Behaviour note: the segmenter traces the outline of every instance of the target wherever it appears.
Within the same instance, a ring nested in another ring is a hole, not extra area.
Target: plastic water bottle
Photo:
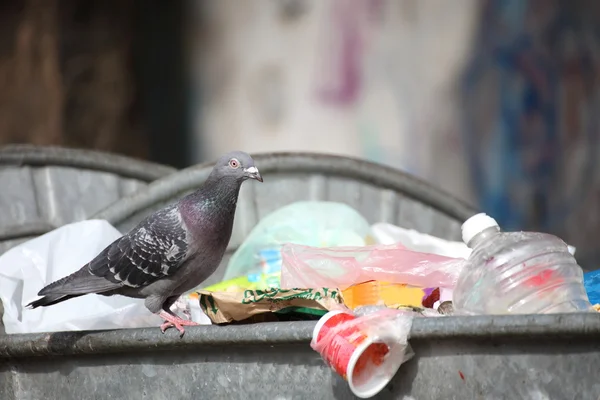
[[[464,268],[461,272],[453,294],[453,304],[457,314],[526,314],[580,312],[593,310],[583,285],[583,273],[564,241],[549,234],[526,232],[502,232],[494,219],[482,213],[471,217],[462,226],[463,241],[473,250]]]

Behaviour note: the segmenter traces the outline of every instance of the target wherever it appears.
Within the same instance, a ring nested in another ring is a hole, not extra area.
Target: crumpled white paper
[[[388,245],[399,243],[412,250],[422,252],[441,255],[447,257],[468,259],[472,251],[464,242],[450,241],[419,232],[413,229],[407,229],[387,223],[376,223],[371,226],[371,233],[377,243]],[[575,254],[576,248],[572,246],[568,245],[568,249],[572,256]]]
[[[0,257],[0,297],[4,306],[3,323],[8,334],[21,333],[92,330],[145,327],[158,327],[163,319],[151,313],[144,305],[144,300],[118,296],[86,295],[47,307],[41,307],[33,310],[24,308],[29,302],[38,298],[37,294],[44,286],[73,272],[80,268],[92,259],[107,246],[122,235],[105,220],[88,220],[67,225],[11,249]]]
[[[388,245],[399,243],[411,250],[421,252],[440,255],[448,257],[468,259],[471,253],[471,249],[466,246],[463,242],[450,241],[426,234],[417,231],[412,229],[407,229],[387,223],[377,223],[371,226],[371,234],[378,243]]]

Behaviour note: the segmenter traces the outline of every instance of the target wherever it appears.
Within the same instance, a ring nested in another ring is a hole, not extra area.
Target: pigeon
[[[263,180],[251,156],[241,151],[237,151],[226,154],[219,159],[205,182],[199,189],[149,216],[128,233],[116,240],[80,269],[72,274],[50,284],[39,291],[38,295],[43,297],[27,305],[28,309],[52,305],[87,294],[116,295],[145,299],[145,305],[151,312],[160,316],[165,321],[160,327],[162,332],[171,327],[175,327],[182,337],[185,332],[184,326],[198,325],[192,321],[181,318],[169,309],[181,295],[195,288],[215,272],[221,261],[231,237],[238,196],[241,184],[248,179]]]

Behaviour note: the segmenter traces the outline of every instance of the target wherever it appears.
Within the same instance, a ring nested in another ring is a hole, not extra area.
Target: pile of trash
[[[328,202],[297,202],[279,209],[262,219],[230,259],[222,282],[195,291],[182,297],[173,307],[201,324],[242,324],[280,321],[317,320],[311,345],[335,371],[345,378],[356,396],[363,398],[374,396],[390,381],[401,365],[413,355],[408,340],[414,318],[445,317],[449,315],[520,314],[570,312],[591,312],[600,310],[600,271],[583,274],[573,255],[575,250],[556,237],[544,233],[502,232],[495,220],[484,214],[476,214],[462,225],[462,242],[453,242],[386,223],[369,224],[358,212],[344,204]],[[121,234],[105,221],[86,221],[65,226],[13,249],[0,257],[0,294],[5,310],[3,321],[8,333],[156,326],[160,320],[145,308],[142,301],[122,297],[84,296],[76,303],[66,302],[41,310],[24,311],[23,306],[43,285],[77,269]],[[91,311],[82,315],[81,308]]]

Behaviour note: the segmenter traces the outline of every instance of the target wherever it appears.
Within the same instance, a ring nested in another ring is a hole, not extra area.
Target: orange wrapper
[[[391,308],[396,308],[401,306],[418,307],[427,306],[424,302],[428,297],[427,291],[423,289],[402,284],[374,281],[370,281],[354,285],[342,291],[345,305],[351,309],[361,306],[370,305],[384,305]],[[439,298],[439,289],[438,291],[438,300]]]

